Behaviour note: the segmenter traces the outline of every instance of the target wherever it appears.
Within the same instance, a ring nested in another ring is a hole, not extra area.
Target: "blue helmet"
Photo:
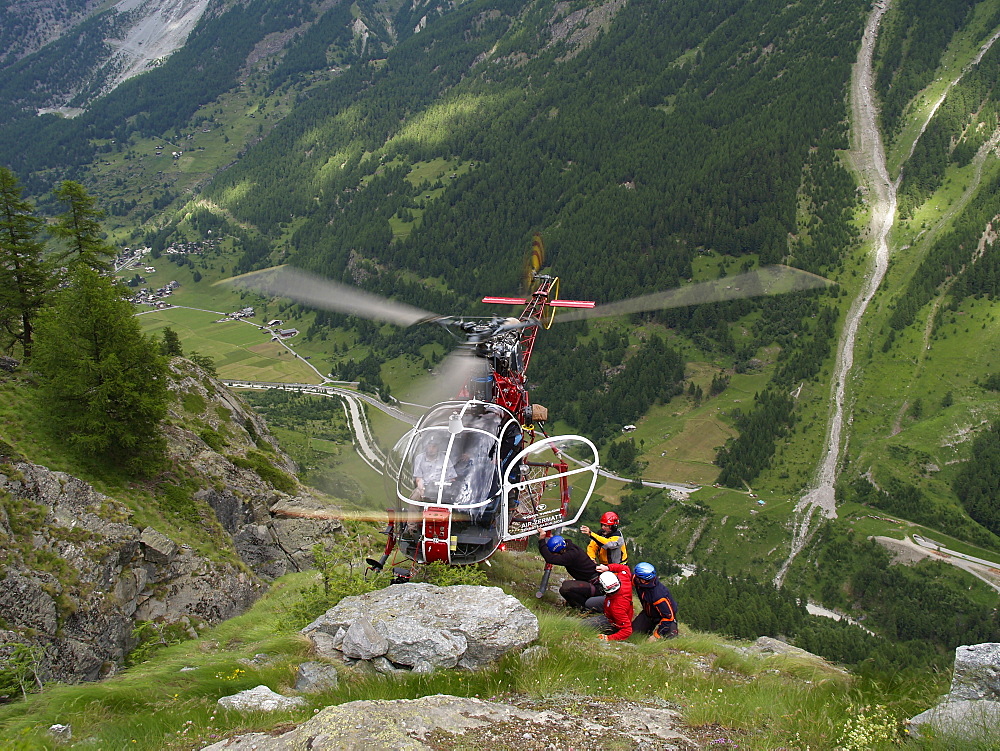
[[[643,562],[636,565],[634,569],[634,575],[638,578],[647,581],[651,580],[657,576],[656,571],[653,565],[649,563]]]
[[[566,541],[560,534],[547,538],[546,544],[549,551],[555,553],[562,552],[568,546]]]

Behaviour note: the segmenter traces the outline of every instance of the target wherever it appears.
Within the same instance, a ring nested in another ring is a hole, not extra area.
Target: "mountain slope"
[[[995,216],[996,48],[982,50],[1000,25],[996,0],[892,3],[878,30],[872,105],[881,104],[892,180],[901,172],[901,213],[887,238],[888,272],[860,325],[851,379],[831,384],[833,357],[849,305],[869,272],[871,200],[847,156],[849,79],[870,8],[855,0],[790,5],[778,2],[516,2],[311,4],[289,1],[218,6],[161,67],[127,82],[73,120],[35,116],[10,83],[0,118],[0,154],[42,201],[54,180],[70,174],[88,182],[114,207],[114,238],[163,252],[172,243],[221,236],[219,253],[177,267],[190,307],[205,307],[209,281],[285,260],[443,313],[476,312],[479,295],[515,292],[531,232],[542,231],[566,296],[609,301],[778,260],[819,272],[839,282],[833,292],[711,305],[605,323],[565,325],[540,340],[531,371],[533,394],[566,426],[594,437],[622,472],[705,486],[690,499],[600,487],[607,501],[630,511],[633,535],[647,556],[774,577],[787,557],[793,507],[812,482],[824,448],[831,390],[845,389],[845,447],[835,467],[838,522],[802,536],[809,543],[784,582],[838,607],[873,606],[861,573],[833,565],[841,544],[866,561],[864,537],[921,533],[982,558],[998,543],[990,513],[971,514],[955,487],[992,487],[1000,468],[987,461],[983,478],[960,478],[998,409],[994,254],[989,228]],[[401,333],[269,300],[267,304],[305,332],[295,345],[325,371],[387,389],[432,366],[445,346],[421,331]],[[684,366],[683,380],[664,379],[658,349],[667,350]],[[909,581],[901,576],[892,597],[904,602]]]

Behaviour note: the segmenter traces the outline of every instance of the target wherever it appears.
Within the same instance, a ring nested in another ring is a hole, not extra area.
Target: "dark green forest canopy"
[[[939,64],[941,55],[952,40],[954,34],[968,23],[975,4],[974,0],[900,0],[881,32],[877,44],[876,54],[878,58],[875,86],[882,100],[881,115],[884,129],[890,138],[898,134],[901,127],[904,110],[914,95],[931,81]],[[994,18],[991,29],[1000,19]]]
[[[297,92],[294,111],[205,188],[204,194],[240,224],[199,209],[190,225],[233,236],[242,252],[237,272],[286,261],[442,312],[470,310],[479,295],[514,292],[518,288],[522,256],[532,230],[544,231],[552,269],[563,278],[563,295],[611,301],[677,285],[693,275],[692,261],[711,250],[731,259],[730,272],[748,263],[786,261],[819,272],[835,269],[858,236],[847,220],[857,195],[835,151],[846,146],[845,91],[868,5],[858,0],[829,0],[789,5],[776,0],[634,3],[615,9],[589,45],[556,32],[568,10],[556,4],[478,0],[444,12],[427,12],[427,26],[415,34],[411,7],[400,10],[394,25],[406,31],[394,49],[372,42],[365,58],[343,31],[344,9],[338,6],[322,15],[301,0],[261,5],[258,0],[203,19],[185,47],[154,72],[129,82],[74,121],[41,120],[52,131],[17,157],[39,168],[60,160],[59,149],[83,159],[93,135],[128,140],[187,126],[197,106],[234,87],[248,51],[262,35],[311,24],[269,75],[270,84]],[[668,349],[654,356],[647,345],[626,363],[624,350],[576,351],[576,334],[571,329],[541,344],[534,372],[539,397],[564,406],[566,416],[599,437],[682,389],[683,361]],[[738,370],[762,345],[780,344],[779,384],[813,378],[829,349],[835,318],[815,295],[796,300],[740,302],[676,311],[651,318],[684,333],[698,348],[732,358]],[[379,356],[365,361],[366,382],[380,389],[379,362],[396,354],[415,354],[419,341],[410,336],[364,336],[364,324],[349,322]],[[437,158],[462,167],[438,185],[412,184],[411,167]],[[762,313],[737,348],[728,327],[756,310]],[[176,222],[148,232],[146,240],[156,251],[172,241]],[[343,65],[329,83],[300,88],[305,75]],[[409,234],[394,238],[391,218],[413,222]],[[319,316],[313,326],[345,324],[336,316]],[[802,205],[811,216],[806,232],[798,224]],[[10,103],[19,84],[11,79],[5,90]],[[0,129],[0,153],[12,143]],[[372,21],[373,40],[385,30]],[[652,372],[669,376],[649,384]],[[357,5],[367,20],[371,5]],[[625,363],[626,373],[607,377]],[[440,279],[433,287],[415,280]]]
[[[604,301],[673,285],[690,274],[690,260],[699,246],[734,255],[757,254],[766,262],[788,255],[788,236],[795,231],[795,200],[810,147],[827,142],[845,146],[844,92],[860,32],[865,3],[834,1],[790,6],[777,2],[683,2],[630,4],[589,48],[565,60],[566,42],[549,43],[549,26],[520,25],[519,6],[496,2],[473,2],[438,20],[393,50],[383,67],[357,66],[321,89],[207,192],[223,203],[230,188],[241,185],[240,200],[226,208],[265,232],[294,216],[309,217],[293,238],[294,261],[339,278],[354,253],[428,276],[441,276],[452,289],[477,296],[516,289],[522,250],[531,230],[544,229],[553,264],[572,282],[573,293]],[[409,163],[436,157],[457,158],[476,166],[446,185],[443,195],[430,202],[403,178],[405,170],[377,169],[381,162]],[[457,112],[425,139],[400,131],[402,121],[433,106]],[[393,242],[388,219],[414,203],[423,206],[423,219],[406,240]],[[266,265],[268,258],[246,259],[245,267]],[[333,157],[344,160],[343,170],[328,168]],[[499,43],[497,51],[482,62],[479,58]]]

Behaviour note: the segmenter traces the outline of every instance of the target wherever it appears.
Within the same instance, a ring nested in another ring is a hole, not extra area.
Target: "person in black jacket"
[[[552,535],[550,531],[539,531],[538,549],[546,563],[565,567],[572,579],[563,581],[559,591],[567,605],[586,610],[586,601],[600,593],[596,585],[599,577],[596,565],[583,549],[559,535]]]
[[[635,617],[632,623],[633,632],[650,633],[649,640],[674,637],[678,635],[677,615],[677,604],[668,588],[658,580],[655,568],[651,564],[643,562],[636,565],[632,577],[633,589],[638,595],[642,608],[641,612]]]

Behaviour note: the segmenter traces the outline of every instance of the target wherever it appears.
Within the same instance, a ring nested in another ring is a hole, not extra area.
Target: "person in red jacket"
[[[586,623],[600,632],[599,638],[605,640],[626,640],[632,633],[632,621],[634,614],[632,595],[631,573],[628,567],[622,563],[596,566],[600,572],[599,585],[604,593],[603,615],[587,619]]]

